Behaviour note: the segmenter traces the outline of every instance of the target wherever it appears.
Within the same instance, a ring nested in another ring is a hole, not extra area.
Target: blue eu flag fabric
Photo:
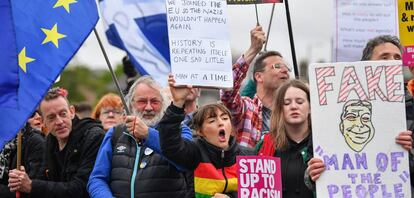
[[[34,111],[43,97],[46,91],[51,87],[55,80],[76,52],[95,26],[98,19],[97,7],[95,1],[91,0],[0,0],[0,114],[0,149],[3,148],[4,144],[15,136],[20,129],[24,126],[27,120]]]
[[[107,26],[106,34],[110,43],[115,46],[126,51],[130,59],[141,75],[150,75],[163,86],[167,86],[167,76],[170,71],[170,61],[168,33],[165,0],[100,0],[99,4],[102,18]]]

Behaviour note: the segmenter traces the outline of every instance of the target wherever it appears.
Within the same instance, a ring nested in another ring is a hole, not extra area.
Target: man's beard
[[[161,120],[164,114],[164,111],[161,110],[161,111],[157,113],[153,111],[151,112],[146,112],[146,114],[151,114],[155,116],[151,119],[144,118],[144,112],[140,112],[135,109],[133,109],[133,114],[140,118],[146,125],[151,127],[157,125]]]

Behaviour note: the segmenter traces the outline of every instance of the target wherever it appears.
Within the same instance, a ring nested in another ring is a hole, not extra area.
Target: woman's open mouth
[[[225,142],[226,140],[226,134],[224,129],[220,129],[219,132],[219,141],[221,142]]]

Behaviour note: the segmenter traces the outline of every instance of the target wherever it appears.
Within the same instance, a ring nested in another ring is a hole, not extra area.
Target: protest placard
[[[280,158],[265,156],[237,156],[238,172],[238,198],[261,198],[265,197],[272,198],[280,198],[282,194],[281,169]]]
[[[227,18],[227,8],[225,0],[166,0],[167,10],[169,41],[171,65],[172,72],[178,85],[191,85],[213,87],[230,88],[233,86],[232,65]]]
[[[333,48],[333,62],[350,61],[361,61],[362,51],[369,39],[371,39],[379,35],[398,35],[398,32],[396,0],[335,0],[335,7],[334,33]]]
[[[411,197],[408,152],[403,149],[401,145],[395,144],[395,139],[400,132],[406,130],[403,78],[401,61],[367,61],[365,62],[333,63],[325,63],[311,64],[309,68],[312,120],[312,128],[314,156],[323,160],[327,168],[316,182],[317,197]]]
[[[403,65],[406,66],[414,66],[414,1],[412,0],[398,0],[399,19],[400,41],[404,49],[403,58]]]
[[[282,0],[227,0],[227,4],[254,4],[271,3],[281,3],[284,1]]]

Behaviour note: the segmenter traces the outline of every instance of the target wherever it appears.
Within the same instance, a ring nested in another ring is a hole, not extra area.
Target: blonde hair
[[[308,102],[310,102],[310,96],[309,89],[305,82],[299,80],[293,79],[295,80],[290,80],[281,85],[276,91],[274,97],[275,99],[273,104],[271,117],[270,120],[270,134],[272,137],[276,150],[286,150],[288,145],[288,141],[283,111],[284,103],[284,98],[288,89],[292,87],[300,89],[306,93]],[[308,118],[309,129],[310,127],[310,115]]]

